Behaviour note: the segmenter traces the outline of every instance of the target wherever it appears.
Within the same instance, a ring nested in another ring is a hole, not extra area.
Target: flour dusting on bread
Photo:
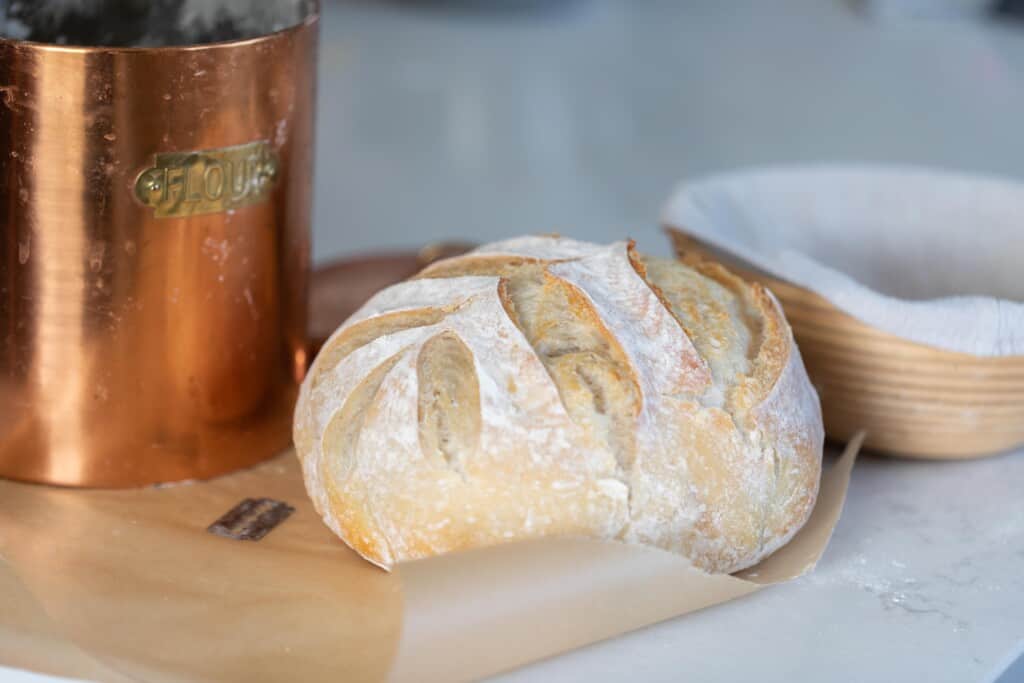
[[[771,294],[734,276],[717,264],[646,258],[624,242],[603,246],[554,237],[529,237],[497,243],[433,264],[415,278],[382,291],[347,321],[326,344],[303,385],[295,420],[295,439],[311,498],[329,526],[358,553],[381,566],[456,550],[544,536],[575,535],[651,545],[682,554],[707,572],[732,572],[749,567],[787,541],[807,520],[816,497],[823,439],[819,405],[780,309]]]

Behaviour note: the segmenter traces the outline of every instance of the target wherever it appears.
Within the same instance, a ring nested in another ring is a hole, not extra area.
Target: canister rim
[[[0,46],[8,46],[49,52],[80,53],[134,54],[139,53],[151,54],[158,53],[183,53],[251,46],[284,38],[290,34],[302,32],[318,24],[321,12],[321,0],[311,0],[311,10],[301,22],[273,32],[247,38],[201,43],[185,43],[178,45],[167,45],[150,47],[142,46],[115,46],[59,44],[11,38],[0,35]]]

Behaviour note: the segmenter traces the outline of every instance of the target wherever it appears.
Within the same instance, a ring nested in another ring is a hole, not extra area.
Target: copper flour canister
[[[259,0],[231,16],[241,2],[224,1],[102,2],[54,3],[50,14],[22,8],[26,16],[9,17],[0,47],[0,476],[61,485],[119,487],[212,476],[270,457],[288,445],[294,399],[307,363],[306,313],[318,7],[314,0]],[[61,4],[79,15],[60,16]]]

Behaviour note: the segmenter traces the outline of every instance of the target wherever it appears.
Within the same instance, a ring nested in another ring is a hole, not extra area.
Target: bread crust
[[[432,265],[414,279],[382,291],[359,310],[328,340],[303,385],[295,415],[295,444],[312,502],[330,528],[363,557],[381,566],[461,549],[552,535],[576,535],[652,545],[682,554],[707,572],[732,572],[751,566],[786,542],[805,523],[816,499],[824,435],[818,401],[778,303],[768,291],[740,280],[718,264],[692,260],[682,263],[644,257],[626,242],[603,246],[554,237],[529,237],[499,243]]]

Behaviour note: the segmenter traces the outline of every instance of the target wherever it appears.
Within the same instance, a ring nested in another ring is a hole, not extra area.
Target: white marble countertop
[[[649,251],[667,251],[656,224],[662,201],[680,178],[754,164],[844,160],[919,163],[1024,177],[1024,29],[963,23],[873,23],[853,13],[848,2],[817,0],[699,2],[603,0],[553,0],[541,8],[487,11],[495,2],[438,7],[431,3],[325,0],[315,220],[315,260],[322,262],[338,255],[453,238],[488,240],[531,231],[558,231],[584,239],[609,240],[632,234]],[[1024,648],[1024,451],[974,462],[932,463],[864,457],[856,467],[843,519],[819,568],[800,580],[507,674],[500,681],[821,681],[992,681]],[[0,668],[0,681],[28,682],[56,680]]]

